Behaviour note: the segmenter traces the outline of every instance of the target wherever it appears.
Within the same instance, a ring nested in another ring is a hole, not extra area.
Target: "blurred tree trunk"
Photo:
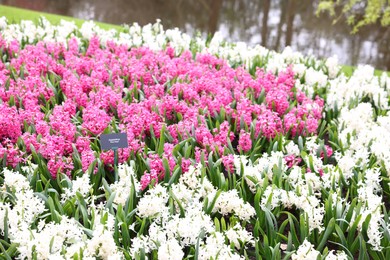
[[[262,26],[261,35],[261,44],[266,47],[267,46],[267,42],[268,24],[268,18],[269,14],[270,6],[271,1],[270,0],[266,0],[264,1],[263,12]]]
[[[219,18],[220,10],[222,6],[222,0],[213,0],[211,5],[209,17],[208,32],[209,33],[213,35],[217,30],[218,22]]]
[[[287,46],[291,45],[293,33],[293,25],[295,16],[296,8],[296,0],[288,0],[287,16],[287,20],[286,39],[286,46]]]
[[[361,45],[361,41],[359,36],[355,36],[351,41],[351,45],[350,58],[351,64],[357,64],[358,60],[359,60]]]
[[[281,11],[280,20],[277,29],[277,35],[276,39],[275,46],[274,45],[275,50],[279,50],[282,33],[282,29],[284,22],[285,24],[286,8],[286,1],[282,0],[280,2],[280,7]]]

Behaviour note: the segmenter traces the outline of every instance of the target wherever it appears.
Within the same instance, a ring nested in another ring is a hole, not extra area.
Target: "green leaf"
[[[205,236],[205,232],[203,228],[198,236],[196,244],[195,251],[194,260],[198,260],[199,255],[200,241],[203,240],[204,236]]]
[[[298,221],[295,217],[295,216],[288,212],[288,217],[290,225],[290,233],[292,236],[292,240],[294,244],[294,245],[297,249],[301,243],[298,238],[296,230],[295,225],[294,223],[298,223]]]
[[[170,196],[175,200],[179,207],[180,211],[180,216],[183,217],[185,216],[185,212],[184,207],[183,207],[181,202],[174,194],[170,188],[169,192]]]
[[[4,240],[8,242],[9,242],[8,235],[8,208],[6,208],[4,216],[3,224]]]
[[[2,257],[3,257],[7,260],[12,260],[11,256],[9,254],[2,244],[1,242],[0,245],[0,249],[3,253]]]
[[[164,157],[162,160],[164,169],[165,170],[164,181],[166,183],[168,183],[170,179],[171,175],[170,167],[169,164],[168,160]]]
[[[368,227],[370,223],[371,217],[373,215],[369,214],[368,214],[362,225],[362,233],[361,233],[365,239],[365,240],[369,240],[367,233]]]
[[[301,152],[302,151],[304,150],[303,140],[301,136],[299,136],[298,139],[298,146]]]
[[[166,126],[167,125],[163,124],[160,132],[160,136],[158,148],[158,152],[157,150],[159,156],[161,156],[162,155],[164,151],[165,136],[164,132],[165,133]]]
[[[318,251],[322,251],[324,247],[327,242],[330,235],[331,235],[335,228],[335,220],[333,217],[329,222],[324,232],[321,237],[322,237],[320,243],[317,248]]]
[[[218,218],[216,216],[214,219],[215,230],[218,232],[221,232],[220,223]]]
[[[18,247],[17,249],[18,244],[14,243],[13,242],[7,250],[7,254],[12,257],[15,258],[15,257],[18,253]]]
[[[227,230],[227,227],[226,222],[224,217],[222,217],[220,221],[221,223],[221,231],[223,232]]]
[[[87,211],[87,205],[84,199],[80,193],[78,192],[77,191],[76,195],[79,205],[78,209],[80,210],[82,215],[83,221],[83,223],[84,227],[88,228],[90,227],[89,222],[90,224],[89,219]]]
[[[359,239],[360,243],[358,244],[360,244],[359,255],[358,260],[362,260],[369,259],[369,257],[367,253],[367,248],[366,243],[363,237],[364,236],[359,235]]]
[[[121,229],[122,243],[126,249],[127,248],[130,246],[130,240],[131,242],[129,231],[129,229],[126,223],[123,222],[121,225]]]
[[[75,207],[74,203],[68,200],[64,203],[63,209],[67,216],[70,216],[68,217],[72,216],[74,211],[75,211]]]
[[[210,204],[211,205],[208,205],[206,210],[205,211],[206,214],[211,214],[212,211],[214,207],[216,202],[222,191],[220,190],[219,189],[216,193],[216,194]]]
[[[109,210],[111,214],[115,214],[113,208],[113,202],[115,198],[116,194],[116,190],[115,192],[111,193],[109,198],[106,204],[105,208],[108,209],[109,209]]]
[[[342,245],[347,246],[348,246],[347,240],[346,239],[344,233],[339,226],[339,225],[336,224],[335,226],[335,230],[337,235],[340,240]]]
[[[105,191],[109,193],[107,194],[112,194],[112,191],[110,187],[109,186],[109,185],[105,179],[106,178],[102,178],[102,180],[103,186]]]
[[[292,258],[290,257],[296,252],[294,251],[290,252],[285,252],[283,260],[287,260]]]
[[[357,215],[356,219],[355,220],[349,230],[347,239],[349,247],[350,248],[354,241],[356,230],[360,220],[362,216],[363,215]],[[353,251],[352,253],[354,253]]]
[[[138,234],[141,235],[145,232],[144,231],[146,224],[146,220],[147,220],[145,217],[143,220],[142,218],[141,226],[139,231]]]
[[[329,243],[336,245],[342,248],[344,252],[348,254],[349,259],[354,259],[353,255],[352,254],[349,250],[348,248],[341,244],[333,241],[329,241]]]
[[[61,217],[55,209],[54,203],[53,199],[49,196],[47,202],[49,209],[49,210],[51,214],[51,219],[56,223],[60,223]]]
[[[181,169],[180,165],[179,167],[176,168],[173,173],[169,180],[168,184],[169,188],[172,184],[177,182],[182,172]]]
[[[260,189],[261,188],[258,188],[254,199],[254,204],[255,210],[257,214],[257,218],[258,217],[262,215],[261,212],[260,205],[260,201],[262,193]]]

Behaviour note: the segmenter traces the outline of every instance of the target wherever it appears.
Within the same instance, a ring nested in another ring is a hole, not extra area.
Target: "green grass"
[[[0,5],[0,17],[5,16],[9,22],[14,23],[18,23],[22,20],[31,20],[37,23],[39,17],[43,16],[53,24],[58,24],[62,20],[70,21],[74,21],[77,26],[80,27],[86,21],[84,20],[66,16],[51,14],[23,9],[9,6]],[[111,29],[122,30],[123,28],[122,26],[104,23],[98,22],[94,22],[101,28],[107,30]]]
[[[349,77],[352,76],[353,73],[356,68],[356,67],[348,65],[343,65],[342,68],[343,73],[347,76]],[[374,75],[379,76],[383,73],[387,73],[386,72],[379,70],[375,70],[374,73]],[[387,72],[388,76],[390,76],[390,71]]]
[[[347,65],[343,65],[345,66],[342,66],[342,70],[345,75],[349,77],[352,75],[356,67],[351,66]]]
[[[0,17],[3,16],[7,17],[8,21],[12,23],[17,23],[23,20],[31,20],[37,23],[39,17],[43,16],[47,19],[53,24],[58,24],[61,20],[74,21],[77,26],[80,27],[86,21],[84,20],[66,16],[45,13],[18,8],[8,6],[0,5]],[[122,26],[104,23],[98,22],[94,22],[101,28],[107,30],[111,29],[115,29],[119,31],[123,30]],[[348,77],[352,75],[355,69],[356,68],[352,66],[346,65],[341,67],[344,74]],[[375,75],[381,75],[383,71],[375,70]],[[390,72],[386,73],[390,76]]]

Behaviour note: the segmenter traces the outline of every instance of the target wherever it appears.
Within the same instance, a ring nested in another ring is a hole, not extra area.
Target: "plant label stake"
[[[101,146],[102,150],[113,150],[114,152],[114,162],[115,178],[115,182],[118,181],[118,174],[117,170],[118,162],[118,149],[121,148],[126,148],[128,147],[128,143],[127,134],[125,133],[114,133],[112,134],[103,134],[100,136]]]

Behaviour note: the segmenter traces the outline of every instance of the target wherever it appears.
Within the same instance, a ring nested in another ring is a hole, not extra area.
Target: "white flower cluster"
[[[229,228],[225,233],[227,238],[228,238],[230,243],[233,243],[236,248],[239,249],[241,248],[241,243],[245,244],[250,243],[253,245],[254,245],[254,239],[251,233],[250,233],[240,225],[238,224],[233,227]]]
[[[290,174],[286,177],[289,182],[294,189],[295,187],[295,190],[299,191],[299,194],[304,195],[309,195],[316,194],[320,191],[321,187],[323,187],[321,178],[315,173],[313,172],[307,172],[303,174],[301,168],[297,166],[293,166],[291,169]]]
[[[82,176],[70,181],[71,187],[65,188],[64,187],[63,192],[61,195],[61,200],[63,203],[68,199],[70,199],[76,196],[76,193],[82,194],[83,198],[86,198],[92,187],[89,176],[88,174],[83,174]]]
[[[178,183],[172,185],[169,190],[160,184],[157,185],[141,198],[137,207],[139,217],[150,217],[152,222],[148,231],[148,236],[142,235],[132,239],[131,255],[134,257],[143,249],[146,253],[157,250],[159,258],[164,259],[181,259],[184,255],[183,251],[186,247],[196,245],[199,236],[203,233],[205,238],[200,240],[200,246],[199,259],[205,259],[216,258],[216,256],[229,258],[234,257],[239,258],[239,256],[231,252],[230,247],[224,243],[226,239],[234,243],[237,248],[253,244],[254,240],[252,234],[246,230],[237,222],[237,225],[223,233],[216,231],[215,227],[210,215],[206,214],[204,210],[204,201],[206,197],[209,202],[208,207],[218,192],[207,179],[202,177],[200,164],[196,167],[190,166],[190,170],[181,176]],[[222,214],[235,214],[239,219],[248,220],[255,214],[253,207],[248,204],[243,202],[235,192],[220,192],[219,196],[216,201],[212,212],[218,211]],[[174,200],[176,210],[172,213],[167,205],[168,200]]]
[[[178,183],[174,184],[171,188],[173,193],[183,204],[183,206],[188,205],[189,202],[200,200],[205,197],[212,192],[214,194],[216,191],[214,187],[210,181],[206,177],[201,181],[198,180],[201,178],[202,165],[198,163],[197,168],[191,165],[188,170],[186,174],[181,175]]]
[[[158,184],[152,189],[148,190],[146,194],[141,198],[137,206],[137,213],[140,217],[144,218],[146,217],[151,218],[158,217],[162,214],[166,214],[168,211],[166,204],[168,202],[169,196],[167,189],[160,184]]]
[[[326,88],[327,92],[327,96],[326,101],[330,108],[333,108],[336,103],[338,107],[347,106],[352,102],[361,102],[362,99],[366,97],[370,99],[377,107],[384,109],[388,109],[389,107],[387,98],[389,89],[384,89],[385,85],[389,86],[389,79],[384,72],[381,78],[374,76],[374,68],[370,66],[367,65],[363,66],[358,66],[351,77],[347,78],[346,76],[342,75],[334,79],[329,81],[329,86]]]
[[[33,190],[30,188],[29,183],[25,177],[19,173],[4,169],[2,173],[4,174],[4,184],[1,190],[5,190],[7,188],[12,192],[15,199],[14,204],[0,202],[0,218],[2,225],[0,225],[0,229],[3,234],[4,231],[6,215],[7,215],[10,237],[15,239],[24,238],[23,232],[27,232],[31,224],[35,222],[36,218],[45,211],[44,202],[34,194]]]
[[[134,188],[134,193],[138,193],[140,189],[140,184],[136,177],[136,176],[134,172],[134,163],[135,162],[131,161],[129,166],[127,163],[122,164],[118,166],[118,181],[110,185],[111,192],[115,192],[116,194],[115,193],[114,203],[117,204],[125,205],[125,204],[128,199],[130,195],[131,189]]]
[[[217,200],[213,209],[213,212],[218,212],[224,216],[233,213],[243,220],[249,221],[251,217],[255,216],[255,211],[253,207],[249,203],[245,202],[240,198],[236,189],[230,190],[225,192],[221,192]],[[213,198],[215,194],[211,193],[208,197],[209,201]]]
[[[167,260],[171,260],[169,259],[175,260],[179,260],[183,259],[184,255],[184,253],[182,250],[182,248],[176,239],[171,239],[166,242],[167,243],[162,243],[159,248],[158,251],[158,259]]]
[[[256,192],[257,187],[262,187],[265,175],[271,180],[276,167],[281,173],[281,178],[285,179],[294,189],[289,191],[270,185],[264,190],[260,204],[263,209],[267,208],[271,210],[279,206],[283,206],[287,208],[295,207],[307,213],[309,224],[309,230],[312,231],[317,228],[320,233],[324,230],[323,223],[323,218],[325,211],[320,199],[321,195],[320,191],[322,187],[330,187],[332,180],[339,180],[339,173],[333,165],[323,165],[323,161],[314,154],[319,146],[316,142],[316,138],[308,138],[306,145],[310,153],[304,160],[313,162],[314,168],[317,173],[313,172],[307,172],[303,174],[301,167],[293,166],[287,175],[287,167],[284,158],[283,152],[272,152],[270,156],[265,154],[253,163],[244,156],[235,156],[235,167],[238,174],[242,174],[252,192]],[[293,142],[289,142],[286,146],[287,154],[299,155],[299,149]],[[327,177],[321,179],[318,173],[319,169],[325,169]],[[241,173],[241,166],[244,171]]]
[[[222,259],[231,259],[233,260],[246,259],[237,254],[232,252],[229,246],[225,244],[226,237],[223,233],[219,232],[213,232],[206,238],[206,242],[200,246],[199,255],[199,259],[217,259],[215,258]]]
[[[76,255],[83,254],[83,259],[94,259],[97,257],[104,259],[123,259],[122,254],[118,250],[113,237],[114,225],[114,217],[107,212],[97,209],[92,206],[91,210],[95,224],[91,227],[92,235],[90,239],[84,231],[84,227],[73,218],[70,219],[65,216],[61,216],[59,223],[52,221],[47,222],[39,220],[40,216],[46,212],[45,203],[32,190],[26,177],[17,172],[4,169],[2,173],[4,174],[4,184],[1,188],[1,190],[9,189],[15,199],[14,203],[6,203],[0,202],[0,231],[4,235],[4,227],[8,224],[8,235],[12,242],[18,244],[19,259],[32,259],[33,255],[38,259],[72,259]],[[77,191],[86,196],[89,191],[89,185],[87,185],[85,193],[80,184],[89,184],[88,174],[72,182],[74,186],[70,189],[66,191],[67,196],[75,196],[75,192]],[[7,195],[5,192],[0,198]]]
[[[29,182],[28,181],[25,176],[17,172],[12,171],[5,168],[2,172],[4,176],[4,184],[5,184],[3,188],[8,188],[12,191],[17,192],[27,192],[30,188]]]
[[[390,150],[388,148],[390,144],[390,130],[387,123],[390,121],[390,115],[380,116],[376,120],[374,116],[374,111],[372,105],[369,103],[359,103],[356,108],[351,109],[345,108],[341,110],[340,119],[340,127],[339,131],[340,139],[347,148],[343,156],[339,156],[340,163],[346,172],[350,172],[350,170],[353,166],[361,169],[365,168],[369,161],[371,155],[374,155],[383,162],[388,173],[390,173]],[[353,118],[359,118],[359,120],[353,120]]]
[[[321,203],[320,199],[313,195],[300,195],[293,191],[288,191],[272,186],[268,186],[264,192],[261,200],[260,205],[263,209],[268,208],[271,210],[278,206],[282,205],[287,208],[294,206],[299,209],[306,213],[308,217],[308,224],[310,232],[316,229],[320,232],[324,231],[323,223],[323,219],[325,210]]]
[[[340,175],[340,169],[331,164],[324,164],[322,159],[317,156],[317,153],[320,147],[318,143],[317,137],[313,136],[314,137],[307,137],[305,145],[308,154],[301,154],[302,158],[308,166],[312,165],[314,172],[308,170],[303,174],[301,167],[295,165],[291,167],[289,174],[285,177],[291,186],[297,190],[299,190],[299,194],[304,195],[309,195],[314,194],[319,196],[321,188],[330,189],[332,184],[336,187],[339,187]],[[296,156],[300,155],[298,146],[291,142],[285,146],[288,154],[293,154]],[[346,182],[352,176],[343,176]]]
[[[52,258],[63,259],[65,258],[70,259],[75,254],[79,254],[80,250],[85,247],[86,236],[80,227],[80,224],[73,219],[69,219],[64,216],[59,224],[52,222],[45,224],[43,220],[39,222],[38,228],[30,230],[30,239],[26,239],[26,235],[21,232],[12,241],[19,244],[18,249],[20,253],[19,257],[22,259],[26,258],[30,259],[33,254],[36,253],[38,259],[47,259]],[[66,245],[66,251],[65,255],[61,255],[62,250]]]
[[[279,152],[271,152],[271,156],[266,153],[264,153],[262,157],[257,160],[256,165],[257,169],[261,172],[265,172],[269,180],[272,180],[274,172],[274,168],[276,167],[284,174],[287,169],[286,163],[284,159],[284,155],[283,152],[277,151]]]
[[[384,220],[383,219],[383,215],[381,211],[381,208],[383,204],[382,200],[380,181],[380,172],[378,168],[372,169],[366,169],[364,177],[364,181],[359,182],[358,194],[358,198],[363,204],[360,212],[361,218],[357,227],[361,230],[363,223],[366,219],[369,214],[371,215],[370,223],[368,226],[367,234],[369,239],[368,242],[372,245],[374,250],[380,251],[382,249],[381,244],[381,239],[383,236],[383,232],[381,228],[381,224]],[[353,223],[351,220],[351,225]]]
[[[298,156],[300,155],[300,151],[298,145],[297,146],[294,142],[290,141],[291,142],[288,142],[285,146],[286,151],[288,155],[293,155]]]
[[[325,259],[328,260],[348,260],[349,258],[347,254],[343,251],[339,251],[336,253],[335,254],[334,250],[331,250],[328,254]]]
[[[92,238],[86,241],[85,245],[86,247],[84,251],[85,256],[92,260],[97,258],[104,259],[111,259],[115,260],[123,259],[123,255],[118,249],[114,240],[114,231],[115,217],[104,210],[99,210],[95,209],[97,210],[92,210],[92,214],[94,219],[94,224],[92,228],[93,231]]]
[[[321,71],[315,70],[314,68],[310,67],[305,72],[305,81],[308,86],[311,87],[317,86],[318,87],[325,87],[328,81],[328,77]]]
[[[39,166],[33,163],[29,162],[28,163],[28,164],[21,167],[21,170],[27,174],[29,176],[31,176],[38,167]]]
[[[320,252],[314,249],[314,247],[310,242],[305,239],[305,241],[300,245],[298,249],[291,257],[292,260],[310,260],[317,259],[318,256],[320,256]]]
[[[284,159],[284,154],[281,152],[271,152],[271,156],[265,153],[254,163],[249,160],[246,156],[242,156],[234,155],[234,164],[236,171],[236,175],[243,175],[251,191],[255,193],[258,187],[263,185],[264,177],[267,176],[271,181],[274,173],[274,167],[279,168],[283,176],[287,168],[286,163]],[[241,167],[245,168],[242,174],[241,172]]]
[[[213,231],[214,229],[210,216],[205,214],[202,210],[203,204],[199,202],[193,202],[186,207],[185,212],[185,216],[182,217],[178,214],[171,215],[167,210],[163,215],[162,213],[160,218],[156,218],[149,228],[148,232],[149,236],[144,236],[142,235],[133,239],[131,251],[133,258],[142,248],[147,254],[153,250],[160,250],[158,244],[167,246],[166,243],[173,245],[172,240],[177,240],[177,244],[180,245],[180,250],[169,251],[169,253],[175,253],[169,256],[174,259],[178,259],[182,254],[182,248],[191,245],[195,245],[199,236],[203,232],[209,233]],[[164,249],[165,254],[168,254]]]
[[[20,42],[32,43],[38,39],[40,40],[53,42],[52,41],[63,43],[66,44],[69,38],[76,36],[77,27],[74,22],[68,22],[62,19],[59,24],[56,26],[51,25],[49,21],[45,18],[41,18],[40,21],[41,25],[35,25],[32,21],[26,20],[21,21],[20,24],[7,24],[5,17],[2,17],[2,37],[8,42],[16,40]]]
[[[374,68],[367,66],[359,66],[350,79],[343,76],[337,78],[330,82],[327,101],[330,108],[337,104],[340,109],[340,114],[338,120],[338,130],[339,138],[344,148],[343,153],[336,153],[337,167],[341,172],[345,180],[347,180],[355,176],[354,172],[363,172],[364,179],[358,179],[358,199],[363,205],[360,211],[361,219],[358,226],[360,229],[369,213],[371,217],[367,232],[369,238],[368,242],[374,250],[381,250],[381,240],[383,233],[381,226],[383,219],[382,209],[383,203],[380,172],[380,165],[383,164],[388,174],[390,173],[390,132],[389,121],[390,123],[390,115],[387,114],[389,109],[389,78],[383,73],[382,77],[374,77]],[[378,163],[372,165],[370,161],[374,156]],[[382,111],[381,115],[377,116],[378,111]],[[353,224],[354,217],[351,222]]]

